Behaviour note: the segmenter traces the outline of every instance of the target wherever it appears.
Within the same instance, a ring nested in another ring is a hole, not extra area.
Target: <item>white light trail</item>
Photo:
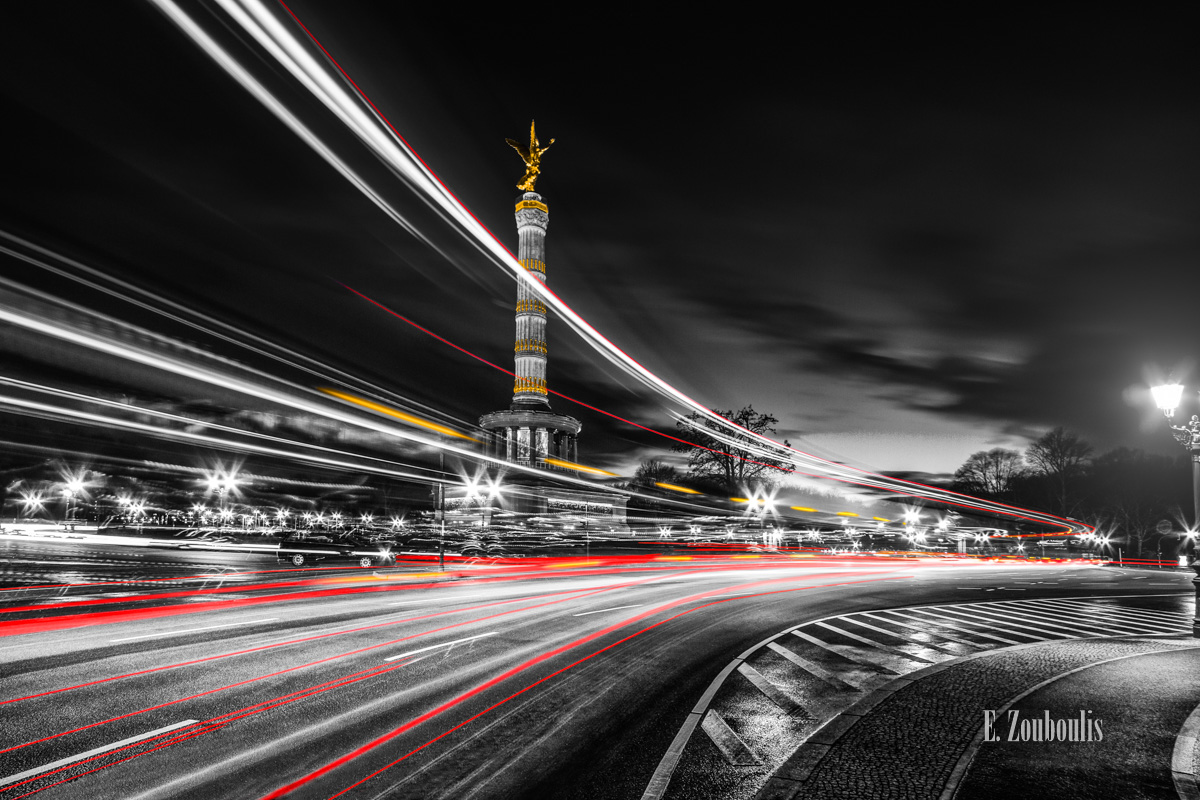
[[[58,321],[38,316],[24,309],[0,304],[0,320],[54,338],[190,379],[343,423],[469,458],[544,477],[545,471],[474,452],[443,441],[432,439],[384,422],[375,417],[348,413],[344,405],[330,406],[319,392],[281,380],[117,320],[92,313],[72,304],[61,303],[73,310],[104,321],[108,326],[216,361],[221,369],[149,350],[124,341],[73,328]],[[361,464],[344,464],[310,455],[296,454],[246,442],[238,443],[183,431],[172,431],[160,427],[12,397],[2,397],[1,402],[36,413],[47,413],[89,422],[133,429],[160,436],[171,436],[323,463],[427,481],[427,476],[368,468]],[[283,388],[275,388],[240,377],[233,368],[269,380]],[[556,480],[594,489],[592,482],[564,475],[555,475]],[[196,424],[208,424],[195,419]]]
[[[44,257],[40,258],[0,244],[0,253],[72,281],[213,337],[319,378],[325,383],[343,382],[348,385],[361,384],[380,397],[388,397],[392,402],[421,407],[427,414],[440,415],[440,411],[403,397],[346,372],[217,319],[206,319],[204,323],[189,319],[187,315],[195,313],[192,309],[113,276],[107,275],[92,267],[4,231],[0,231],[1,238]],[[50,263],[46,259],[53,259],[97,280],[92,280]],[[6,285],[29,291],[10,281],[2,281]],[[99,280],[110,283],[117,289],[101,284]]]
[[[598,353],[650,389],[740,437],[748,437],[767,451],[803,470],[810,470],[829,478],[952,503],[991,508],[995,513],[1073,528],[1087,527],[1046,514],[1004,506],[842,465],[792,448],[739,426],[696,401],[645,368],[602,335],[528,271],[456,199],[360,93],[351,93],[341,75],[333,73],[329,64],[318,60],[273,9],[258,0],[216,0],[219,6],[390,168],[418,197],[459,230],[470,243],[518,281],[524,282]],[[150,0],[223,68],[387,214],[427,243],[393,208],[345,165],[242,67],[171,0]]]

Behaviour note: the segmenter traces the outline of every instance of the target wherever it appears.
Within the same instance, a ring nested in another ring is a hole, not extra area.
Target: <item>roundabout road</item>
[[[1089,566],[757,555],[703,558],[645,556],[584,561],[531,559],[444,576],[417,567],[380,570],[300,570],[167,581],[13,590],[0,593],[0,712],[6,721],[0,734],[0,797],[163,798],[176,797],[639,798],[700,695],[732,658],[767,637],[810,620],[874,609],[1014,599],[1139,595],[1144,607],[1176,612],[1191,607],[1189,576]],[[698,783],[686,796],[717,796]]]

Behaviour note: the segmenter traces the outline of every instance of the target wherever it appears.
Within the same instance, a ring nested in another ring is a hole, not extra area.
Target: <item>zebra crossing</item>
[[[729,765],[763,764],[765,753],[779,750],[781,732],[789,731],[797,746],[809,732],[865,695],[898,678],[924,668],[995,649],[1069,639],[1109,637],[1190,636],[1192,619],[1186,610],[1166,611],[1121,604],[1115,600],[1045,598],[917,606],[856,612],[815,620],[784,632],[746,656],[735,671],[743,680],[729,676],[719,695],[705,713],[701,728]],[[737,723],[749,716],[745,708],[755,705],[760,724],[766,706],[777,719],[768,729],[770,738],[762,741],[756,727]]]

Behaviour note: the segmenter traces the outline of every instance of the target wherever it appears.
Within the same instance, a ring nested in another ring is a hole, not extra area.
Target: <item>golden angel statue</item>
[[[535,134],[535,124],[531,121],[530,138],[530,144],[528,150],[524,148],[516,141],[510,138],[505,141],[517,151],[526,164],[526,171],[517,189],[528,192],[534,192],[536,181],[540,173],[540,157],[554,143],[555,139],[551,139],[548,145],[541,147]]]

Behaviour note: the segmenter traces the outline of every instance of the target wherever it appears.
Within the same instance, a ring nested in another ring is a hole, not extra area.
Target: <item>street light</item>
[[[85,487],[83,480],[78,476],[69,476],[65,483],[65,487],[61,493],[67,504],[65,515],[67,524],[75,523],[75,497],[83,495]]]
[[[69,524],[71,522],[73,514],[73,504],[74,492],[68,488],[64,488],[61,493],[67,505],[64,516],[65,522]]]
[[[44,505],[42,493],[37,491],[27,491],[22,493],[23,513],[26,517],[43,510]]]
[[[1175,412],[1180,405],[1184,386],[1169,379],[1169,383],[1151,388],[1157,407],[1162,410],[1175,439],[1189,451],[1192,464],[1193,500],[1193,528],[1200,527],[1200,417],[1193,415],[1185,427],[1172,424]],[[1197,614],[1200,615],[1200,563],[1193,561],[1191,566],[1198,576],[1192,580],[1198,602]],[[1193,618],[1193,638],[1200,638],[1200,616]]]
[[[1174,415],[1180,404],[1184,387],[1177,383],[1169,383],[1151,388],[1156,405],[1164,414],[1175,439],[1190,451],[1192,464],[1194,513],[1193,521],[1194,525],[1200,525],[1200,418],[1194,414],[1186,426],[1177,426],[1172,423]]]

